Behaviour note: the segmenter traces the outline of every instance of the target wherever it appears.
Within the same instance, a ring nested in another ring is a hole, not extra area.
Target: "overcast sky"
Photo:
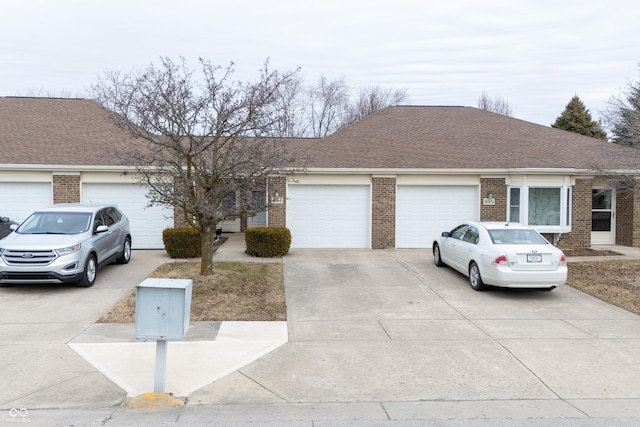
[[[581,98],[596,120],[611,96],[618,95],[630,80],[639,80],[640,44],[640,4],[635,0],[395,0],[391,1],[371,0],[118,0],[100,1],[78,0],[3,0],[0,7],[0,96],[29,95],[69,95],[87,97],[87,88],[106,70],[130,71],[156,62],[163,55],[176,60],[183,55],[194,67],[199,56],[221,66],[234,61],[238,80],[254,80],[267,57],[273,68],[284,71],[299,68],[307,81],[313,84],[322,73],[330,79],[344,78],[353,89],[376,86],[407,90],[412,105],[475,105],[482,92],[505,98],[517,118],[545,125],[552,124],[575,93]]]

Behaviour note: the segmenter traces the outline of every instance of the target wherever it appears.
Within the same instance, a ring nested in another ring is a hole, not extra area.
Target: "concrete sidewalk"
[[[27,396],[0,405],[0,421],[28,421],[30,426],[69,425],[191,425],[303,426],[485,426],[548,425],[569,426],[640,425],[640,318],[566,286],[552,292],[496,290],[482,293],[471,291],[465,278],[448,268],[436,269],[427,250],[292,250],[285,258],[257,259],[245,254],[243,234],[233,234],[215,253],[214,260],[273,262],[284,263],[288,318],[286,332],[288,343],[268,349],[258,360],[234,368],[213,382],[210,375],[225,359],[238,362],[232,349],[210,355],[208,344],[242,337],[240,330],[215,323],[193,323],[184,345],[194,344],[199,348],[181,354],[174,377],[194,378],[205,384],[186,392],[186,405],[156,409],[128,409],[118,405],[128,394],[123,386],[115,387],[103,369],[86,370],[93,380],[75,384],[76,396],[56,406],[44,405]],[[131,340],[131,326],[91,325],[68,344],[77,350],[91,344],[98,355],[109,347],[96,344],[121,344]],[[125,374],[125,378],[147,377],[151,363],[141,359],[136,369]],[[624,255],[616,259],[637,257],[633,249],[606,247]],[[123,347],[109,352],[108,360],[130,352]],[[17,364],[7,385],[26,372]],[[275,329],[272,336],[277,340],[284,329]],[[64,370],[63,362],[47,368]],[[265,345],[266,331],[257,334]],[[68,384],[75,382],[70,374]]]

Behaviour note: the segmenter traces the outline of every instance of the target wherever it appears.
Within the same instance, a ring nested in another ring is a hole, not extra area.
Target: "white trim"
[[[55,171],[64,171],[62,172],[71,171],[73,172],[78,171],[118,171],[122,172],[127,171],[137,171],[136,167],[132,166],[100,165],[54,165],[46,164],[42,165],[38,164],[0,164],[0,170],[39,170],[52,172]],[[154,169],[153,167],[149,167],[149,169]]]
[[[287,182],[287,185],[364,185],[371,185],[371,175],[294,175],[295,182]]]
[[[617,196],[616,189],[608,186],[597,185],[592,188],[592,198],[593,196],[593,190],[607,190],[611,191],[611,205],[610,209],[596,210],[597,211],[605,212],[610,211],[611,215],[610,223],[611,231],[595,231],[591,230],[591,245],[608,244],[615,244],[616,240],[616,200]],[[592,216],[594,210],[592,206],[591,212]]]
[[[396,184],[399,185],[427,185],[431,186],[434,185],[441,186],[445,185],[456,186],[480,186],[481,180],[480,176],[477,175],[473,176],[462,176],[440,175],[403,175],[397,177]]]
[[[34,172],[26,171],[8,171],[0,173],[0,182],[45,182],[52,183],[53,180],[51,172],[39,171]]]
[[[463,169],[453,168],[449,169],[433,168],[328,168],[319,168],[307,167],[302,174],[347,174],[402,175],[417,174],[466,175],[470,174],[493,175],[527,174],[538,175],[568,175],[588,173],[593,175],[595,171],[591,170],[570,168],[551,168],[547,169],[541,168],[515,168],[493,169]],[[640,174],[640,170],[634,172]],[[274,173],[274,175],[282,175],[280,174]]]
[[[77,171],[69,171],[65,172],[61,171],[55,171],[51,174],[54,176],[80,176],[81,174],[81,172]]]

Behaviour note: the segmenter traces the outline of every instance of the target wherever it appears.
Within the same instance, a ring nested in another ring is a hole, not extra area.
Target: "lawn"
[[[286,307],[285,303],[282,264],[278,263],[222,262],[214,262],[214,274],[210,276],[199,276],[200,262],[178,262],[164,263],[149,276],[156,278],[169,278],[192,279],[191,321],[279,321],[286,320]],[[135,323],[135,288],[122,299],[98,321],[104,323]]]
[[[640,315],[640,260],[610,260],[608,261],[576,262],[567,264],[569,272],[567,284],[586,293],[629,311]]]

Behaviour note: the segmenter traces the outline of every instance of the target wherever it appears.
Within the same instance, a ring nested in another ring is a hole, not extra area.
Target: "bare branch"
[[[257,82],[232,82],[233,64],[223,68],[200,59],[198,70],[190,69],[183,58],[177,64],[167,58],[162,58],[159,65],[150,65],[146,69],[124,74],[117,72],[107,72],[92,88],[95,98],[118,115],[117,124],[142,142],[122,154],[131,165],[135,166],[141,183],[151,188],[148,196],[150,203],[169,206],[182,211],[186,220],[203,233],[202,275],[212,272],[211,256],[214,228],[222,219],[254,214],[267,209],[265,197],[254,197],[254,191],[263,190],[269,171],[280,170],[292,160],[281,141],[271,136],[281,132],[282,118],[276,106],[279,98],[293,82],[297,81],[297,72],[281,73],[270,69],[267,60]]]

